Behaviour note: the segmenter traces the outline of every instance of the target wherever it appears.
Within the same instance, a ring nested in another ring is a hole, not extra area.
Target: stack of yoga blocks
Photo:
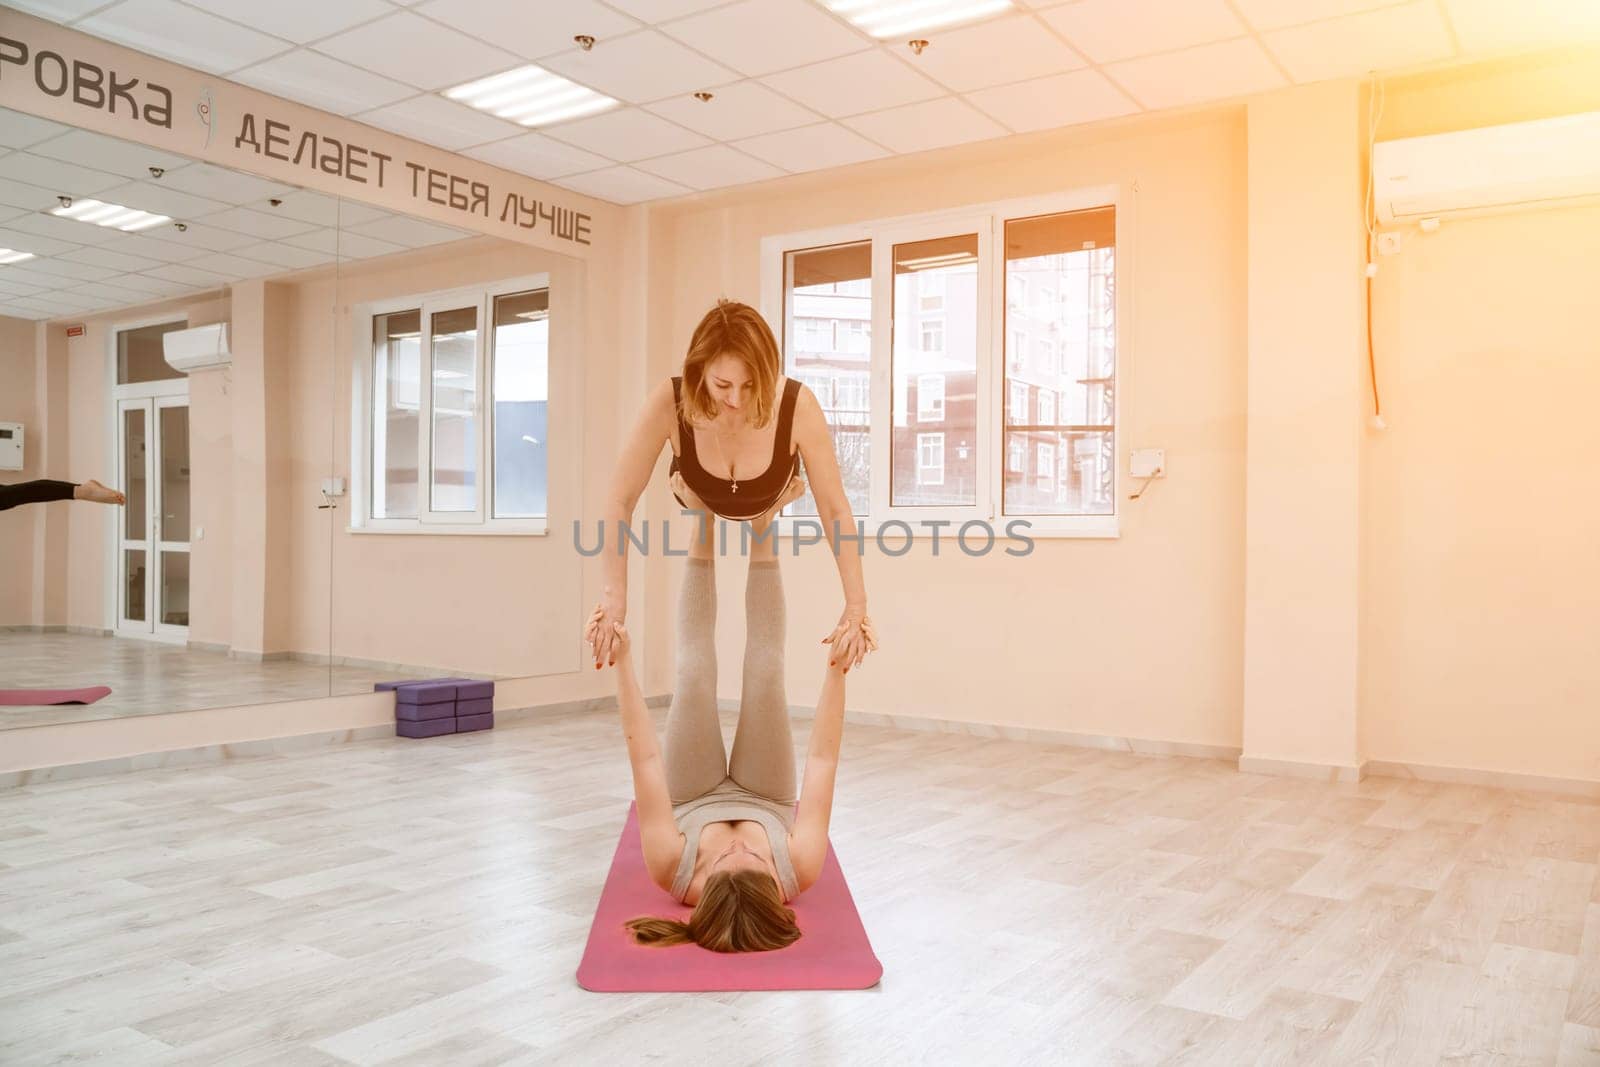
[[[395,691],[396,734],[410,738],[424,738],[489,729],[493,728],[494,682],[452,678],[377,683],[375,691]]]

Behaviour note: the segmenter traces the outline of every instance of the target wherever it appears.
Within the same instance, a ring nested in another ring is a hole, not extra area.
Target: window
[[[810,389],[817,398],[819,405],[826,409],[834,406],[834,381],[832,377],[826,374],[814,371],[799,373],[796,377]]]
[[[931,486],[941,486],[944,481],[944,433],[924,433],[917,435],[917,476],[919,483]]]
[[[826,410],[856,515],[872,522],[1029,516],[1036,531],[1093,536],[1117,533],[1114,459],[1117,373],[1116,190],[1108,187],[995,205],[841,226],[833,230],[763,239],[765,307],[783,309],[786,364],[791,372],[825,369],[834,376],[832,403]],[[832,323],[832,347],[823,348],[801,319],[826,319]],[[931,434],[940,434],[936,466]]]
[[[941,421],[944,417],[944,377],[940,374],[925,374],[917,376],[918,422]]]
[[[514,532],[541,532],[548,513],[549,291],[544,275],[518,283],[366,306],[358,313],[370,323],[370,350],[356,368],[362,416],[353,446],[358,477],[354,526],[383,531],[482,527]]]

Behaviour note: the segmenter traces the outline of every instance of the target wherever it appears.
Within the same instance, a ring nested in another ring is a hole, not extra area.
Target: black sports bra
[[[698,460],[693,432],[682,416],[681,377],[675,375],[672,380],[679,439],[683,453],[681,458],[674,454],[668,473],[682,472],[685,482],[715,514],[727,519],[744,520],[756,518],[771,509],[801,467],[798,452],[790,454],[793,417],[799,389],[799,381],[790,377],[786,382],[781,399],[772,460],[766,471],[756,477],[735,481],[715,477],[704,470]],[[683,500],[674,493],[679,505],[687,507]],[[788,464],[782,461],[785,456],[789,457]]]

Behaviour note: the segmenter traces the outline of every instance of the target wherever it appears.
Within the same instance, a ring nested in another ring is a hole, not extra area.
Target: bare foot
[[[74,498],[96,502],[121,505],[126,503],[125,495],[121,492],[111,489],[92,479],[79,484],[74,491]]]

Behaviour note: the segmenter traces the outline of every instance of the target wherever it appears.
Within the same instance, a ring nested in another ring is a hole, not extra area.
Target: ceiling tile
[[[224,73],[258,62],[290,47],[283,40],[245,28],[173,0],[125,0],[77,23],[76,29],[209,72]]]
[[[0,227],[0,248],[30,252],[38,256],[46,256],[73,251],[81,248],[78,243],[54,237],[6,227]]]
[[[637,108],[626,108],[547,128],[546,132],[552,137],[590,151],[624,162],[681,151],[705,145],[708,139]]]
[[[1386,6],[1393,6],[1405,0],[1234,0],[1234,5],[1249,25],[1256,30],[1275,29],[1352,14]]]
[[[881,49],[873,49],[763,78],[763,84],[830,118],[893,107],[945,95],[946,90]]]
[[[150,177],[150,167],[157,167],[171,171],[188,164],[190,159],[85,130],[75,130],[29,147],[29,153],[140,180]]]
[[[186,265],[193,268],[224,275],[234,279],[257,278],[279,273],[275,265],[227,253],[213,253],[187,261]]]
[[[753,158],[725,145],[718,144],[687,152],[661,157],[636,164],[637,168],[693,189],[702,190],[761,181],[782,176],[785,172],[765,162]]]
[[[118,275],[109,281],[99,281],[87,286],[81,286],[69,291],[72,297],[98,298],[109,302],[111,306],[124,307],[150,302],[150,293],[121,285],[122,275]]]
[[[59,258],[70,261],[80,262],[109,268],[120,271],[137,271],[160,266],[162,262],[150,258],[131,255],[106,248],[94,247],[86,247],[60,253]]]
[[[334,255],[300,248],[277,242],[265,242],[261,244],[246,246],[237,250],[238,255],[289,270],[301,270],[333,262]]]
[[[194,163],[162,178],[163,185],[229,204],[240,205],[285,196],[294,191],[294,187],[240,173],[205,163]]]
[[[155,278],[143,273],[131,273],[117,276],[112,282],[120,288],[145,294],[146,299],[188,291],[192,286],[166,279]]]
[[[34,155],[30,152],[18,151],[0,157],[0,178],[25,183],[50,190],[57,195],[65,194],[77,197],[87,197],[124,183],[125,179],[120,176],[78,166],[68,162]]]
[[[1415,3],[1264,33],[1261,40],[1297,83],[1364,75],[1368,70],[1389,70],[1451,58],[1454,53],[1453,43],[1435,2],[1424,0]]]
[[[210,12],[299,44],[303,44],[347,29],[360,23],[380,17],[395,10],[382,0],[272,0],[264,4],[259,0],[203,0],[203,7]]]
[[[715,87],[739,80],[735,72],[696,53],[680,43],[655,31],[643,31],[597,44],[591,52],[574,51],[547,58],[539,65],[574,81],[627,102],[641,103]]]
[[[354,225],[380,217],[384,214],[380,209],[361,203],[307,190],[295,190],[278,198],[283,202],[273,210],[274,214],[320,226]]]
[[[960,99],[948,97],[840,120],[843,124],[897,153],[913,153],[957,144],[1006,136],[1010,131]]]
[[[188,224],[186,229],[180,231],[175,227],[158,227],[157,231],[163,240],[189,247],[193,256],[209,251],[230,251],[248,244],[256,243],[259,239],[250,235],[220,229],[203,224]]]
[[[103,245],[107,250],[140,256],[166,263],[184,261],[197,253],[194,249],[164,239],[166,235],[179,236],[172,228],[161,228],[162,239],[141,234],[119,235]]]
[[[1097,64],[1135,56],[1157,53],[1239,36],[1249,32],[1222,0],[1183,0],[1178,4],[1167,0],[1082,0],[1043,11],[1039,16]]]
[[[604,168],[612,164],[614,160],[571,146],[539,133],[528,133],[521,136],[465,150],[464,155],[519,173],[542,179]]]
[[[7,220],[7,228],[36,234],[81,245],[99,245],[115,241],[124,232],[113,228],[100,226],[42,212],[38,212]]]
[[[522,127],[443,97],[430,94],[420,96],[355,116],[359,121],[453,151],[472,145],[504,139],[521,131]]]
[[[1242,38],[1237,40],[1106,65],[1104,71],[1145,107],[1159,109],[1230,98],[1280,88],[1288,82],[1253,38]]]
[[[628,166],[620,166],[585,174],[568,176],[556,180],[556,184],[599,199],[618,204],[628,204],[681,195],[692,192],[689,188]]]
[[[455,228],[422,220],[396,215],[388,215],[382,218],[346,228],[344,234],[376,239],[400,246],[415,248],[464,239],[474,235]]]
[[[52,190],[27,183],[0,178],[0,205],[11,208],[33,211],[56,207],[58,194]]]
[[[81,16],[97,8],[105,6],[105,0],[6,0],[6,5],[57,22],[64,23]]]
[[[381,19],[316,43],[318,51],[404,83],[431,90],[447,88],[521,65],[521,58],[410,12],[398,12]]]
[[[67,133],[70,127],[0,107],[0,146],[11,148],[22,148]]]
[[[1019,132],[1075,125],[1128,115],[1141,110],[1138,105],[1096,70],[1084,70],[967,93],[965,99],[1012,130]]]
[[[729,141],[814,123],[821,117],[758,82],[744,81],[716,89],[710,102],[702,102],[690,96],[679,96],[648,105],[647,110],[716,140]]]
[[[1480,55],[1510,53],[1600,40],[1600,4],[1578,0],[1522,0],[1514,4],[1503,0],[1442,0],[1465,52]]]
[[[366,258],[404,251],[404,246],[353,233],[341,233],[328,228],[288,238],[282,243],[295,247],[332,255],[337,254],[343,261],[355,258]]]
[[[199,287],[222,287],[232,280],[229,276],[207,271],[203,271],[186,265],[171,264],[144,272],[144,276]]]
[[[854,132],[834,123],[821,123],[816,125],[735,141],[736,147],[787,171],[801,172],[848,165],[889,155],[884,149]]]
[[[416,95],[415,88],[354,67],[345,62],[304,49],[299,49],[235,73],[234,79],[252,87],[317,107],[332,113],[346,115],[384,105]]]
[[[610,6],[620,9],[635,18],[647,23],[658,23],[717,6],[728,0],[608,0]]]
[[[144,181],[128,183],[105,191],[99,198],[129,207],[184,220],[201,218],[226,209],[231,205],[166,187],[164,178],[159,181]]]
[[[601,41],[641,28],[638,21],[594,0],[569,0],[541,5],[531,19],[528,0],[430,0],[412,9],[442,23],[530,59],[534,59],[575,48],[573,37],[585,33]]]
[[[260,209],[237,207],[206,217],[205,225],[252,236],[260,240],[277,240],[316,228],[315,224],[295,218],[280,215],[269,205],[258,205]]]
[[[65,279],[87,282],[91,282],[111,277],[120,272],[112,269],[79,262],[68,261],[51,257],[41,257],[28,263],[29,268],[39,273]]]
[[[1081,69],[1085,64],[1083,58],[1042,26],[1036,18],[1028,14],[1019,14],[936,35],[922,55],[909,57],[908,62],[947,87],[960,92]]]
[[[748,77],[768,74],[871,48],[874,43],[807,0],[744,0],[662,25],[660,30]]]

